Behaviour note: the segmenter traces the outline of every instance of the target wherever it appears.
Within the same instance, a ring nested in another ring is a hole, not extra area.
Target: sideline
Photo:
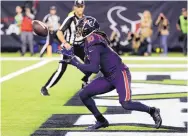
[[[20,75],[24,73],[28,72],[32,70],[40,67],[52,61],[53,60],[45,60],[40,62],[39,62],[30,66],[26,67],[15,72],[9,74],[0,78],[0,83],[1,83],[8,80]]]

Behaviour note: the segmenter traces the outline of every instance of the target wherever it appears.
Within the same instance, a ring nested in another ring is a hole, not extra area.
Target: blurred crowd
[[[168,52],[168,37],[170,33],[170,24],[168,18],[162,13],[159,14],[156,20],[152,20],[152,16],[150,12],[146,10],[147,11],[144,11],[141,19],[140,28],[138,32],[128,32],[127,39],[127,44],[128,42],[130,46],[131,44],[132,49],[131,53],[129,55],[147,56],[151,55],[153,49],[152,44],[151,38],[153,33],[153,27],[157,27],[157,39],[158,37],[160,42],[159,44],[159,48],[157,48],[156,52],[161,52],[161,56],[167,56]],[[187,23],[187,18],[188,12],[186,8],[182,8],[182,14],[180,15],[176,25],[177,29],[180,33],[179,37],[177,37],[179,40],[181,48],[182,46],[182,51],[184,55],[187,55],[187,28],[188,30]],[[122,46],[120,42],[120,37],[118,37],[118,35],[114,30],[111,35],[111,45],[114,50],[119,54],[122,54],[123,51],[121,49]]]
[[[32,27],[32,20],[35,18],[36,12],[34,8],[31,3],[25,3],[25,5],[23,7],[19,6],[17,6],[15,10],[16,10],[15,22],[19,28],[21,33],[20,34],[20,38],[22,43],[21,48],[21,55],[24,56],[24,53],[25,55],[27,49],[27,45],[29,45],[29,49],[32,57],[34,54],[33,48],[34,42],[33,44],[34,39]]]
[[[147,10],[143,12],[141,19],[139,31],[135,32],[128,32],[126,39],[130,46],[131,44],[131,51],[128,55],[148,56],[152,54],[152,50],[154,50],[152,46],[152,42],[151,38],[153,33],[153,27],[157,27],[158,34],[157,39],[158,37],[160,42],[159,45],[160,45],[159,50],[161,50],[161,55],[165,57],[168,53],[168,44],[167,40],[170,33],[170,24],[168,19],[163,12],[159,14],[157,19],[156,20],[152,20],[152,16],[150,11]],[[35,19],[36,12],[33,7],[26,5],[24,7],[18,6],[16,8],[16,12],[15,21],[21,30],[20,37],[22,43],[21,50],[21,54],[23,57],[25,53],[28,45],[30,50],[31,56],[34,54],[33,47],[34,43],[33,43],[32,20]],[[49,13],[43,18],[43,22],[46,23],[49,28],[50,32],[50,45],[57,43],[57,40],[55,32],[57,31],[60,25],[60,18],[57,13],[57,9],[54,5],[49,8]],[[176,24],[177,29],[181,34],[179,37],[179,41],[182,48],[183,55],[187,55],[187,17],[188,13],[186,8],[182,8],[182,13],[179,17],[179,20],[177,20],[177,26]],[[122,38],[118,36],[117,32],[113,31],[110,37],[111,45],[111,46],[119,55],[123,54],[122,46],[120,40]]]

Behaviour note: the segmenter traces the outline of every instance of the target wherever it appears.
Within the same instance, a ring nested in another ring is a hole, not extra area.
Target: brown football
[[[42,22],[38,20],[33,20],[32,23],[33,31],[36,35],[40,36],[45,37],[48,35],[48,28],[45,23]]]

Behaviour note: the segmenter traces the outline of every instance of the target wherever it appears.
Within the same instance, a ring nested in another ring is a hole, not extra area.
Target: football
[[[33,30],[34,34],[38,35],[39,36],[46,37],[48,34],[48,28],[45,23],[42,22],[38,20],[33,20],[32,23]]]

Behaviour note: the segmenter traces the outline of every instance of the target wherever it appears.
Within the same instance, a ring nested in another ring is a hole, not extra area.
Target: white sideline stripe
[[[32,57],[13,57],[15,58],[9,57],[2,57],[1,56],[0,61],[28,61],[41,60],[60,60],[60,57],[54,57],[46,58]]]
[[[187,71],[182,71],[178,72],[131,72],[132,78],[132,80],[146,80],[147,78],[147,76],[152,75],[169,75],[172,81],[173,80],[188,80],[188,76],[186,76],[188,73]]]
[[[187,104],[185,103],[181,103],[179,99],[159,99],[155,100],[142,100],[138,101],[144,104],[156,107],[160,107],[160,110],[161,116],[163,119],[163,124],[164,126],[181,127],[185,127],[184,121],[185,122],[187,122],[188,120],[186,117],[187,116],[186,114],[181,112],[181,110],[187,107]],[[145,113],[143,112],[136,111],[132,111],[131,114],[105,114],[104,117],[108,120],[110,124],[116,124],[120,123],[121,124],[138,123],[138,122],[142,124],[152,124],[154,123],[152,118]],[[78,119],[74,124],[75,125],[87,125],[94,124],[95,122],[95,117],[92,115],[81,115]],[[108,107],[110,106],[121,107],[121,105],[118,100],[100,99],[94,99],[97,106],[104,106]],[[173,121],[171,116],[169,116],[172,112],[174,116],[175,114],[177,118],[173,118]]]
[[[187,61],[187,58],[185,57],[121,57],[123,61],[124,60],[145,60],[152,61],[156,60],[163,61],[168,61],[166,60],[171,61]],[[0,57],[0,61],[5,61],[6,59],[6,61],[10,60],[11,61],[15,60],[16,61],[31,60],[58,60],[61,58],[59,57],[53,57],[47,58],[31,57]]]
[[[124,60],[146,60],[153,61],[156,60],[165,61],[169,60],[167,61],[187,61],[187,58],[185,57],[121,57],[123,61]]]
[[[27,67],[17,71],[9,74],[1,78],[0,79],[0,83],[4,82],[5,81],[20,75],[27,72],[40,67],[52,61],[50,60],[44,60],[46,61],[42,61],[38,63]]]
[[[133,68],[188,68],[188,65],[186,64],[126,64],[128,67]],[[23,57],[25,58],[21,57],[23,58],[0,58],[0,61],[28,61],[43,60],[59,60],[61,59],[57,57],[49,58],[40,58],[36,57],[38,58],[34,57]]]
[[[187,68],[187,65],[185,64],[127,64],[128,67],[133,68]]]
[[[188,89],[187,86],[175,85],[169,85],[157,84],[153,84],[137,83],[131,83],[131,94],[133,95],[148,94],[152,94],[169,93],[176,93],[187,92]],[[97,95],[98,97],[107,96],[118,96],[117,91],[115,88],[113,91],[106,93],[105,94]]]
[[[168,133],[164,132],[166,133],[162,132],[164,133],[160,132],[157,132],[153,133],[149,132],[145,133],[147,132],[138,132],[140,133],[136,132],[69,132],[64,136],[185,136],[188,134],[184,133]]]

